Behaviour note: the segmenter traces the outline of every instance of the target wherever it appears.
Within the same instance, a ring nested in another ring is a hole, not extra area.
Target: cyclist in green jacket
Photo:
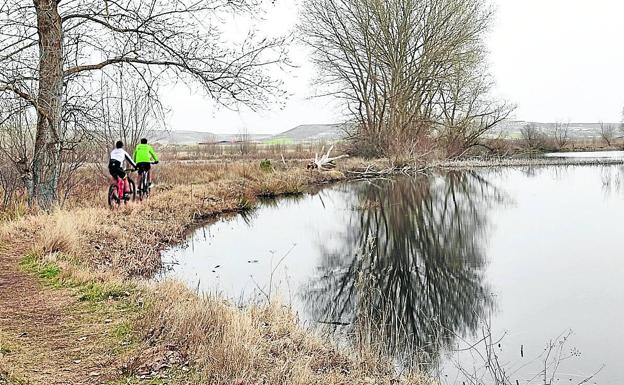
[[[155,164],[159,164],[159,159],[151,145],[149,145],[147,139],[144,138],[140,140],[140,144],[137,145],[134,151],[134,162],[136,163],[138,172],[141,175],[147,172],[148,174],[148,182],[151,186],[151,175],[150,171],[152,162]]]

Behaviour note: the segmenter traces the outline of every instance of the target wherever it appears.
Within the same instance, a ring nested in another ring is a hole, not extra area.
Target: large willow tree
[[[0,5],[0,98],[14,102],[11,106],[22,106],[24,101],[36,117],[36,132],[31,158],[22,171],[29,175],[28,186],[32,200],[47,209],[56,202],[62,154],[67,145],[64,112],[71,110],[74,117],[81,114],[89,120],[88,100],[96,88],[92,86],[100,72],[112,67],[123,67],[149,85],[155,78],[199,83],[207,93],[219,102],[228,105],[240,103],[257,106],[279,91],[279,85],[268,76],[265,69],[269,65],[284,60],[282,48],[285,39],[258,39],[252,33],[237,45],[227,41],[219,27],[225,23],[223,18],[234,13],[255,13],[260,5],[260,0],[5,0]],[[3,120],[9,118],[17,109],[7,108],[1,112]]]
[[[492,11],[483,0],[306,0],[301,23],[302,38],[314,49],[314,60],[320,71],[320,80],[327,92],[345,101],[357,124],[354,136],[361,151],[373,155],[414,155],[434,141],[446,144],[452,156],[475,143],[476,139],[508,115],[511,109],[506,105],[493,102],[488,99],[491,83],[485,67],[485,50],[483,40],[492,18]]]

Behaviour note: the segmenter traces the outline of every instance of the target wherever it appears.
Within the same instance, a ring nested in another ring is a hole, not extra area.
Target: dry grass
[[[10,343],[9,342],[9,337],[6,336],[5,333],[0,330],[0,359],[1,361],[4,356],[4,355],[9,354],[14,350],[14,346]]]
[[[26,200],[21,198],[17,201],[13,201],[7,206],[0,206],[0,224],[18,219],[22,217],[28,213],[28,206]]]
[[[217,298],[209,297],[199,297],[178,283],[166,282],[151,290],[151,304],[138,326],[147,344],[163,352],[175,347],[184,361],[188,360],[197,371],[200,383],[211,384],[379,384],[427,384],[424,379],[415,375],[399,377],[388,360],[368,354],[339,351],[328,342],[313,336],[299,327],[296,319],[288,309],[275,304],[241,310]],[[132,366],[145,368],[146,364],[138,360]]]
[[[367,169],[369,164],[357,159],[347,159],[333,172],[307,171],[304,162],[274,162],[272,172],[262,172],[257,161],[190,163],[166,163],[155,168],[156,190],[148,201],[112,211],[106,207],[106,178],[101,170],[84,169],[79,176],[86,181],[64,208],[53,212],[10,215],[10,221],[0,224],[0,256],[24,252],[32,257],[28,262],[40,279],[50,280],[53,284],[76,289],[76,294],[89,301],[102,302],[125,294],[146,305],[137,309],[134,317],[112,320],[116,326],[129,321],[139,340],[131,351],[115,357],[117,361],[129,362],[129,374],[157,371],[169,365],[183,369],[189,363],[192,371],[182,373],[183,378],[198,377],[193,383],[224,384],[382,384],[398,383],[424,384],[429,382],[416,376],[396,378],[391,363],[379,354],[363,348],[343,351],[301,329],[288,309],[275,305],[241,310],[217,298],[197,296],[182,285],[170,282],[151,286],[137,282],[136,277],[151,276],[160,266],[160,250],[181,241],[192,226],[220,214],[253,208],[258,197],[300,193],[314,185],[345,179],[348,171]],[[0,332],[0,350],[13,341]],[[390,165],[382,160],[371,163],[375,169],[387,169]]]

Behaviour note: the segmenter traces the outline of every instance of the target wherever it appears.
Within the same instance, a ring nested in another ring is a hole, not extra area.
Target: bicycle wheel
[[[108,204],[111,209],[120,204],[120,201],[117,192],[117,188],[116,184],[112,184],[109,186],[108,193]]]
[[[138,199],[142,201],[143,200],[145,193],[145,182],[144,184],[145,179],[145,175],[144,173],[139,176]]]
[[[129,190],[129,196],[128,198],[124,198],[124,202],[137,200],[136,199],[136,197],[137,191],[135,182],[130,178],[128,178]]]
[[[143,179],[144,187],[143,193],[145,198],[148,198],[150,194],[150,190],[151,188],[149,182],[149,170],[146,174],[145,172]]]

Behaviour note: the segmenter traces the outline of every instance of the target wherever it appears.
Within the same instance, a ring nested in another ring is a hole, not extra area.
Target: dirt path
[[[0,350],[0,384],[7,379],[2,380],[3,372],[21,383],[54,385],[59,384],[94,384],[103,383],[117,372],[110,358],[111,349],[109,320],[101,320],[96,312],[87,304],[79,302],[76,295],[70,290],[45,287],[37,278],[19,269],[19,256],[0,253]]]

